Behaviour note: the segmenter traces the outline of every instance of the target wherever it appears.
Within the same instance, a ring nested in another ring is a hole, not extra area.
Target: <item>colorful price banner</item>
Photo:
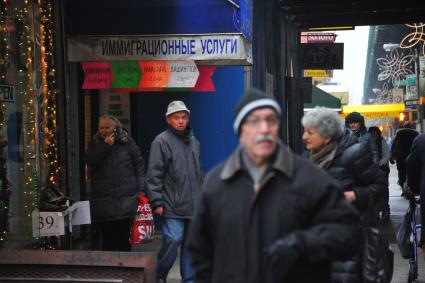
[[[193,60],[189,61],[141,61],[137,62],[133,61],[99,62],[81,62],[86,76],[82,89],[107,89],[112,88],[116,91],[122,92],[153,91],[215,91],[215,87],[212,81],[212,76],[215,70],[216,66],[201,66],[198,68]]]
[[[215,91],[215,87],[213,81],[212,82],[212,77],[215,71],[216,67],[217,66],[198,66],[200,74],[196,84],[192,91],[207,92],[211,92]]]
[[[169,64],[165,61],[139,61],[139,65],[142,72],[142,77],[140,81],[139,88],[153,87],[154,88],[161,88],[166,87],[171,74],[170,68]]]
[[[118,61],[116,62],[112,62],[112,68],[114,73],[114,77],[112,83],[112,88],[136,88],[139,86],[139,82],[141,77],[141,72],[138,63],[133,61]]]
[[[191,88],[195,86],[199,76],[199,72],[197,67],[194,61],[167,61],[170,67],[171,73],[167,86],[169,88]]]
[[[85,79],[83,83],[82,89],[105,89],[110,88],[113,78],[113,73],[109,62],[82,62],[81,64],[85,74]]]

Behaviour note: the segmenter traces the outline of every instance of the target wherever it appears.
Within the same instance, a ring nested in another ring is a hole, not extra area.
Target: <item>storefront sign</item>
[[[410,74],[412,75],[407,75],[405,79],[399,80],[394,80],[394,85],[402,86],[405,85],[416,85],[417,81],[417,77],[416,74]]]
[[[68,58],[69,62],[90,61],[145,60],[209,60],[208,65],[248,65],[252,64],[251,48],[251,43],[240,34],[217,34],[215,35],[147,36],[81,36],[69,37],[67,42],[68,46]]]
[[[361,113],[366,119],[387,118],[397,118],[399,113],[405,111],[405,105],[401,103],[399,104],[380,104],[358,105],[343,105],[343,115],[344,117],[350,113],[355,111]]]
[[[171,75],[167,84],[167,87],[180,88],[178,87],[190,88],[194,87],[197,81],[199,76],[199,72],[197,67],[194,61],[168,61],[169,67],[170,65]]]
[[[301,43],[309,43],[328,42],[335,42],[336,36],[338,36],[334,33],[311,32],[302,32],[301,35]]]
[[[64,218],[63,213],[59,212],[45,212],[33,211],[32,216],[32,225],[33,237],[54,236],[59,236],[65,234],[64,223]]]
[[[133,61],[124,61],[120,62],[113,62],[111,63],[114,75],[112,83],[112,88],[134,88],[138,87],[141,76],[141,72],[138,63]]]
[[[0,101],[9,102],[15,102],[14,87],[13,85],[0,85]]]
[[[170,77],[170,68],[169,64],[165,61],[139,61],[139,65],[142,72],[142,76],[140,81],[139,88],[148,87],[157,87],[162,88],[167,86],[168,81]]]
[[[307,43],[302,45],[302,65],[303,69],[343,69],[343,43]]]
[[[320,77],[329,78],[333,77],[333,70],[304,70],[304,77]]]
[[[85,74],[85,79],[83,83],[82,89],[103,89],[108,88],[111,86],[113,78],[113,73],[111,69],[111,66],[109,62],[82,62],[81,64]]]
[[[407,85],[406,88],[406,93],[404,99],[404,101],[413,100],[415,101],[418,100],[419,97],[418,96],[417,85]]]
[[[335,42],[336,35],[334,34],[308,34],[307,37],[307,41],[308,43],[319,42]]]

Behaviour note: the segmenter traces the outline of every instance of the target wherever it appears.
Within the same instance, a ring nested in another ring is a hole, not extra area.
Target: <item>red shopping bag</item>
[[[153,217],[152,210],[149,204],[147,197],[141,195],[139,198],[139,202],[136,215],[134,218],[131,230],[130,237],[130,244],[138,244],[145,243],[153,241],[154,237],[154,222]]]

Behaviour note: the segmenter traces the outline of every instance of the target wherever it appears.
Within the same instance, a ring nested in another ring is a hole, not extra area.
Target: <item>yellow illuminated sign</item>
[[[333,70],[315,70],[308,69],[304,70],[304,76],[307,77],[332,77],[333,75]]]
[[[399,118],[399,114],[405,110],[405,104],[372,104],[370,105],[344,105],[343,108],[341,118],[345,118],[349,113],[354,112],[358,112],[362,114],[366,119],[389,118]]]

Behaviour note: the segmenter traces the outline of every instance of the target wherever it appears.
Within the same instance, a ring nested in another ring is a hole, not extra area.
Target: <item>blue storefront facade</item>
[[[250,79],[251,51],[251,1],[230,1],[216,0],[194,1],[65,1],[65,33],[68,45],[68,58],[73,79],[70,81],[72,96],[79,96],[78,108],[80,119],[89,120],[91,124],[91,134],[96,130],[96,118],[109,109],[102,106],[104,90],[82,91],[81,86],[82,75],[79,63],[83,61],[144,60],[194,60],[198,66],[208,65],[216,67],[212,79],[215,91],[180,91],[166,90],[162,92],[128,92],[129,127],[132,135],[141,148],[146,161],[149,154],[149,146],[154,137],[166,127],[164,115],[167,104],[176,99],[184,101],[191,110],[191,125],[202,146],[202,159],[205,173],[215,165],[226,158],[237,145],[237,139],[232,129],[233,110],[236,103]],[[105,56],[107,45],[103,45],[103,55],[95,58],[83,55],[73,40],[80,42],[91,35],[105,39],[113,37],[130,40],[134,35],[138,38],[150,38],[155,37],[156,41],[129,42],[126,46],[118,46]],[[90,117],[82,115],[81,96],[91,97],[91,110]],[[241,37],[244,45],[239,47],[234,39],[222,39],[226,35]],[[236,48],[244,48],[242,58],[231,57]],[[121,51],[130,50],[123,56],[113,56]],[[184,40],[174,39],[180,35],[184,36]],[[84,148],[79,146],[81,156]],[[194,52],[196,43],[199,50]],[[207,37],[199,40],[200,35]],[[100,104],[96,110],[94,104]]]

